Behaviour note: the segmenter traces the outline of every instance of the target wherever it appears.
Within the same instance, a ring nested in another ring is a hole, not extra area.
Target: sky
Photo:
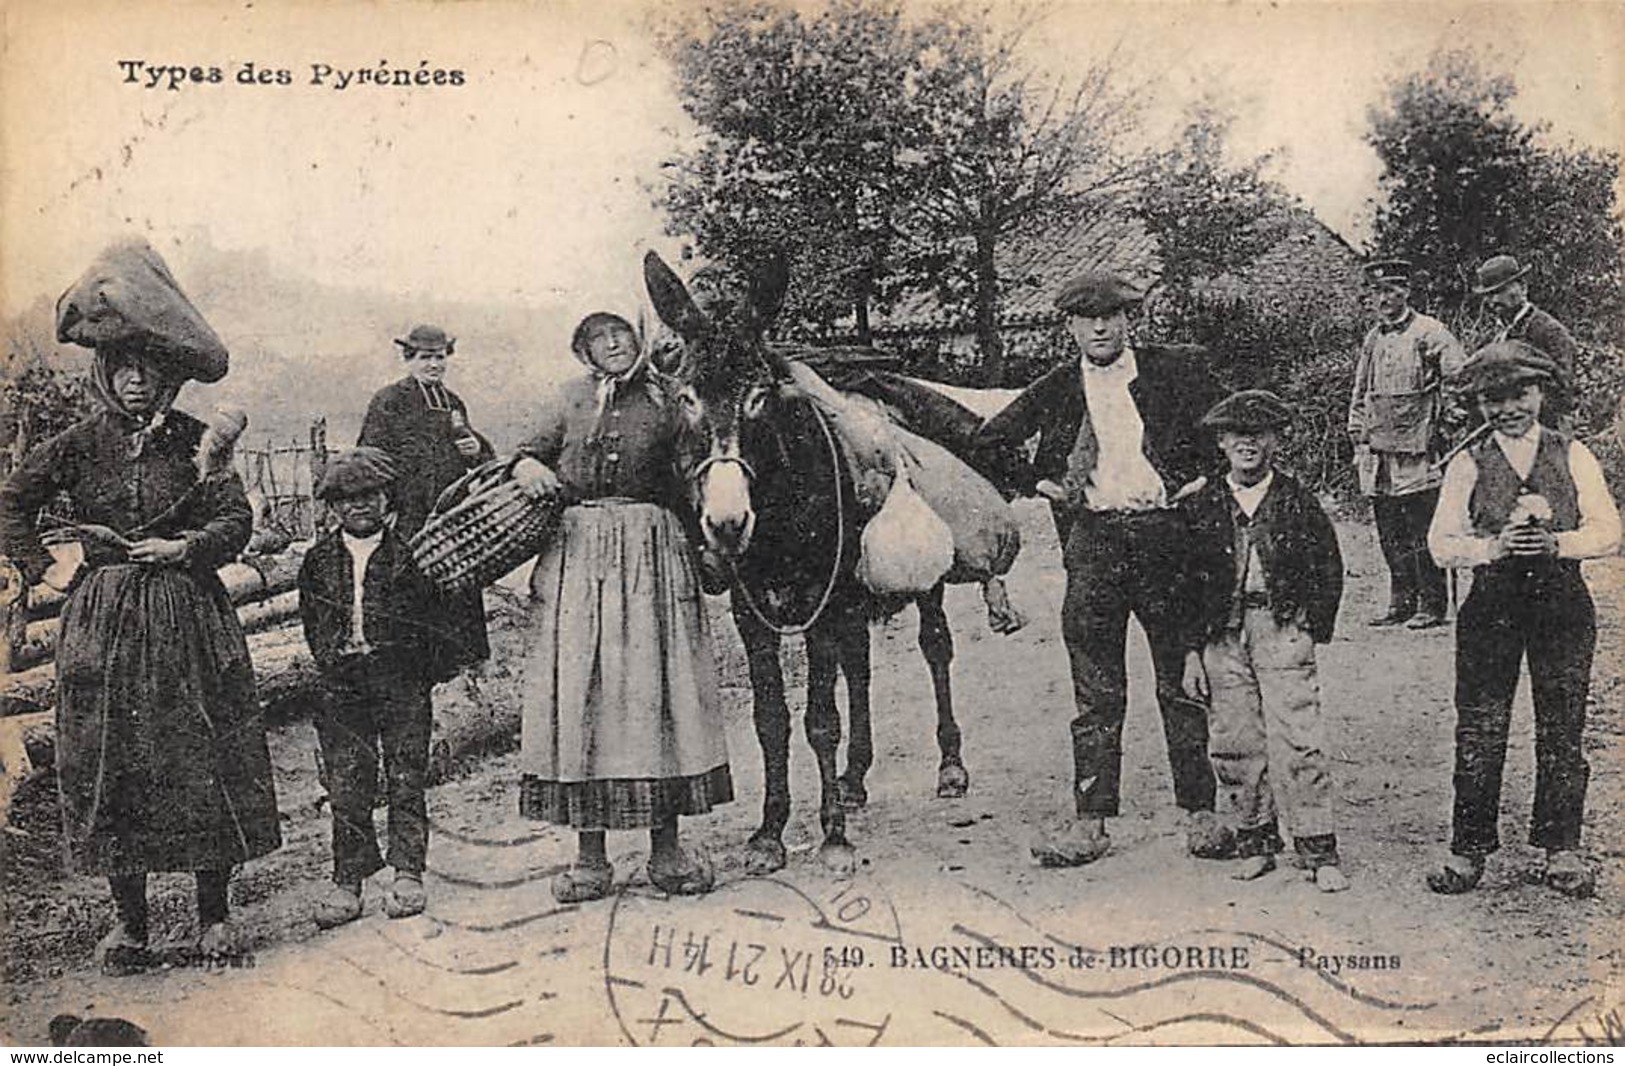
[[[0,310],[10,314],[43,296],[54,299],[108,239],[133,230],[163,249],[202,233],[223,249],[265,252],[275,267],[328,283],[487,303],[635,308],[639,299],[642,251],[676,252],[650,200],[662,163],[691,134],[645,27],[659,5],[619,0],[412,2],[85,2],[63,1],[0,6]],[[1386,78],[1446,43],[1493,47],[1521,85],[1520,115],[1552,123],[1558,139],[1625,150],[1625,3],[1174,3],[1092,3],[1058,0],[1027,55],[1045,70],[1070,71],[1116,47],[1156,93],[1152,122],[1171,123],[1181,101],[1215,88],[1243,116],[1233,132],[1238,151],[1284,150],[1277,177],[1357,246],[1368,232],[1377,161],[1361,139],[1364,115]],[[315,63],[341,71],[376,70],[381,60],[392,69],[462,71],[464,84],[418,87],[312,84]],[[146,87],[151,66],[220,67],[225,83]],[[234,76],[246,62],[289,71],[291,85],[239,85]]]

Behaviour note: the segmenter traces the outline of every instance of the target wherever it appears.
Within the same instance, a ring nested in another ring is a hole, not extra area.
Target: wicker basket
[[[522,491],[512,477],[513,460],[493,460],[473,469],[442,492],[429,519],[411,542],[416,563],[427,577],[447,593],[485,588],[525,561],[539,553],[555,530],[564,506],[556,496],[536,500]]]

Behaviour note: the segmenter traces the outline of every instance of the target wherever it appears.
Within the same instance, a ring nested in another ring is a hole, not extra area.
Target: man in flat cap
[[[1197,426],[1202,415],[1221,395],[1198,349],[1129,344],[1129,314],[1143,299],[1140,290],[1119,275],[1091,271],[1068,282],[1055,302],[1080,353],[1040,378],[983,427],[980,436],[987,445],[1018,444],[1037,434],[1039,490],[1050,498],[1064,553],[1067,583],[1062,610],[1063,636],[1069,653],[1077,713],[1071,725],[1075,774],[1075,821],[1035,845],[1032,852],[1043,866],[1076,866],[1099,859],[1109,848],[1104,819],[1119,815],[1122,736],[1126,705],[1125,644],[1129,615],[1138,617],[1150,641],[1177,805],[1189,814],[1189,849],[1200,857],[1228,855],[1233,842],[1213,814],[1215,783],[1207,757],[1207,709],[1181,692],[1183,616],[1189,611],[1182,579],[1185,525],[1174,503],[1197,488],[1212,456]]]
[[[431,687],[453,675],[457,665],[441,622],[443,611],[439,595],[419,570],[391,512],[389,490],[398,477],[395,459],[380,449],[363,446],[331,457],[314,492],[336,513],[340,525],[319,537],[303,559],[298,584],[303,631],[322,678],[322,706],[315,719],[333,820],[333,880],[326,893],[316,901],[315,921],[327,929],[361,916],[363,881],[385,865],[374,830],[373,813],[380,758],[388,780],[389,835],[387,863],[395,869],[383,903],[391,918],[421,913],[427,900],[422,881],[428,837],[425,793],[432,722]]]
[[[1511,255],[1500,254],[1488,258],[1477,268],[1473,294],[1482,298],[1501,324],[1495,340],[1520,340],[1530,345],[1554,363],[1554,378],[1548,385],[1540,420],[1550,427],[1567,429],[1567,418],[1573,406],[1573,376],[1579,348],[1570,331],[1552,315],[1530,302],[1525,278],[1531,270]]]
[[[395,339],[408,375],[376,393],[369,404],[357,442],[389,453],[396,462],[397,476],[390,490],[399,533],[409,541],[423,526],[441,492],[470,469],[495,457],[489,441],[472,429],[464,401],[444,384],[447,362],[455,351],[455,340],[437,325],[416,325],[406,337]],[[453,620],[462,666],[488,659],[489,645],[482,596],[478,591],[444,599],[445,609]]]
[[[1349,884],[1340,867],[1332,803],[1332,774],[1325,748],[1315,648],[1332,637],[1343,584],[1341,556],[1333,527],[1316,497],[1274,463],[1281,436],[1291,424],[1291,410],[1272,392],[1246,389],[1219,402],[1201,420],[1215,434],[1230,469],[1186,500],[1191,560],[1188,570],[1192,598],[1184,683],[1187,695],[1210,703],[1209,749],[1218,784],[1220,812],[1237,833],[1237,880],[1256,880],[1276,868],[1276,855],[1283,850],[1282,829],[1291,835],[1299,860],[1323,892],[1343,891]]]
[[[1364,271],[1379,322],[1365,335],[1357,361],[1348,422],[1363,494],[1371,498],[1380,545],[1391,576],[1388,609],[1369,623],[1374,626],[1406,625],[1415,630],[1445,625],[1448,594],[1445,575],[1429,558],[1424,537],[1437,501],[1440,475],[1434,464],[1440,453],[1441,386],[1444,379],[1457,372],[1467,360],[1462,346],[1441,322],[1410,307],[1411,264],[1401,259],[1368,263]]]
[[[1463,377],[1492,432],[1450,460],[1427,542],[1440,566],[1473,567],[1474,579],[1458,619],[1455,668],[1456,744],[1451,853],[1426,879],[1435,893],[1466,893],[1479,883],[1488,855],[1499,849],[1498,814],[1512,703],[1523,662],[1527,657],[1535,719],[1535,796],[1528,842],[1545,851],[1545,862],[1532,873],[1561,894],[1583,898],[1593,892],[1596,873],[1581,854],[1580,841],[1589,770],[1582,745],[1596,635],[1594,607],[1579,562],[1616,553],[1621,535],[1619,514],[1596,458],[1584,444],[1537,422],[1546,388],[1558,373],[1555,364],[1522,340],[1494,342],[1475,355]]]

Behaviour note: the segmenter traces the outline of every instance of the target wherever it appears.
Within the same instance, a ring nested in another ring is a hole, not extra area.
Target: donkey
[[[732,567],[732,613],[745,646],[766,781],[762,821],[747,844],[747,868],[755,875],[781,869],[787,861],[782,836],[790,811],[788,772],[790,723],[779,653],[783,636],[805,635],[808,666],[805,730],[819,768],[823,862],[838,873],[851,872],[856,856],[846,836],[846,809],[866,803],[864,780],[873,762],[870,716],[870,620],[902,609],[908,598],[882,602],[855,578],[861,521],[841,442],[811,402],[780,388],[789,378],[784,352],[763,343],[762,332],[781,306],[789,276],[777,261],[750,278],[744,299],[694,283],[701,302],[653,251],[644,260],[645,283],[657,315],[684,343],[672,385],[684,412],[693,459],[691,489],[704,541]],[[938,796],[963,797],[970,783],[961,758],[961,732],[953,714],[950,667],[954,651],[940,584],[914,599],[920,618],[918,644],[932,675],[937,710]],[[834,695],[837,674],[845,674],[852,734],[844,772],[836,772],[842,729]]]

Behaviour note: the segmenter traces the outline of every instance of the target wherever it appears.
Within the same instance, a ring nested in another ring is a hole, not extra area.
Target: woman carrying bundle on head
[[[680,411],[655,382],[632,327],[621,316],[595,312],[576,327],[571,348],[589,372],[563,386],[513,470],[517,483],[533,495],[560,493],[567,506],[558,531],[535,565],[523,708],[521,810],[526,816],[570,827],[579,832],[579,860],[554,880],[553,893],[563,903],[603,898],[614,885],[604,831],[646,828],[650,833],[649,878],[657,887],[674,894],[700,894],[712,888],[715,874],[703,856],[679,846],[678,817],[700,814],[734,798],[720,714],[716,670],[701,594],[701,578],[684,516],[691,508],[679,451]]]
[[[74,524],[54,536],[82,542],[85,560],[62,610],[57,653],[57,772],[69,862],[79,871],[108,877],[118,916],[99,950],[104,971],[132,973],[150,964],[146,883],[149,872],[195,872],[200,933],[196,948],[207,957],[230,954],[240,947],[227,921],[227,885],[233,867],[278,848],[280,839],[269,757],[244,634],[216,571],[246,546],[252,517],[241,483],[228,462],[203,462],[209,445],[205,424],[170,407],[185,380],[216,382],[226,374],[228,353],[177,287],[162,259],[143,241],[132,241],[111,248],[58,305],[58,338],[95,348],[92,392],[101,410],[33,450],[0,492],[0,548],[32,582],[53,563],[41,539],[38,515],[61,492],[71,500]]]

